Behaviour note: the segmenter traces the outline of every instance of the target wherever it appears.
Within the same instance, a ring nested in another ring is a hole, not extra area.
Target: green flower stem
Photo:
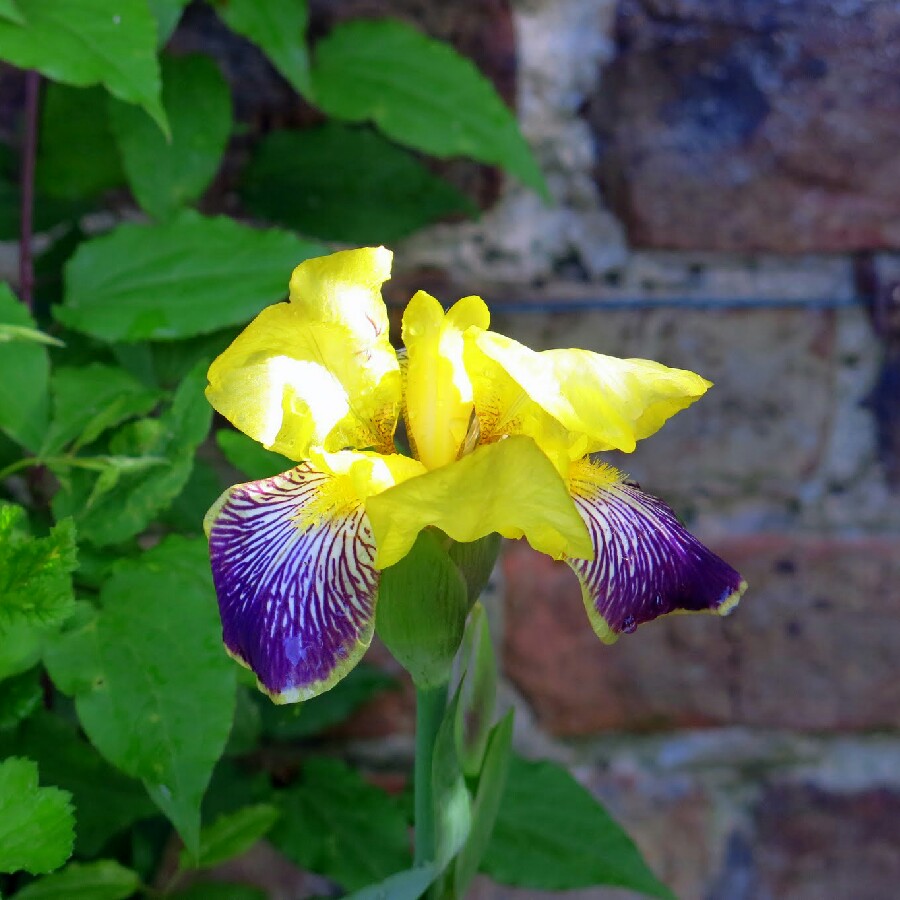
[[[416,727],[414,781],[415,803],[415,864],[419,865],[436,860],[435,807],[433,793],[433,754],[436,737],[446,709],[447,697],[447,684],[432,688],[416,688]]]

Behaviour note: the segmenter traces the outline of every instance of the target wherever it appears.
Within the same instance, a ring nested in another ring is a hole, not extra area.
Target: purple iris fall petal
[[[313,696],[333,684],[355,665],[372,639],[379,574],[373,567],[374,543],[362,505],[333,495],[334,478],[305,463],[280,475],[231,488],[212,511],[209,532],[212,571],[219,602],[225,644],[231,654],[254,671],[263,689],[278,702],[292,702]]]
[[[585,462],[569,483],[573,499],[586,524],[595,548],[595,560],[566,559],[581,581],[586,606],[593,625],[602,639],[612,641],[620,634],[633,632],[637,626],[665,614],[680,611],[728,613],[738,601],[746,586],[739,573],[704,545],[682,525],[670,507],[660,500],[641,491],[609,467]]]

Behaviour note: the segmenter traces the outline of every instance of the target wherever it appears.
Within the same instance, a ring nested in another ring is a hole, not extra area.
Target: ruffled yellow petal
[[[708,381],[690,371],[670,368],[652,361],[639,359],[620,359],[578,349],[552,350],[537,353],[513,340],[492,332],[479,332],[471,338],[479,351],[505,371],[529,398],[555,419],[574,436],[583,438],[581,446],[573,447],[572,458],[584,453],[614,449],[632,452],[637,441],[652,434],[669,418],[695,401],[711,386]]]
[[[418,457],[429,469],[438,468],[456,459],[468,431],[473,408],[472,385],[465,370],[463,331],[472,325],[486,327],[489,321],[488,309],[479,297],[467,297],[457,302],[446,315],[438,300],[423,291],[418,291],[404,311],[402,336],[407,355],[405,403],[408,435]]]
[[[494,532],[510,538],[525,537],[534,548],[557,558],[567,556],[591,559],[593,549],[586,527],[567,490],[565,482],[553,464],[529,437],[518,436],[480,447],[458,461],[409,480],[367,499],[366,509],[376,544],[376,568],[387,568],[409,552],[419,532],[429,526],[436,526],[456,541],[471,542]]]
[[[272,450],[296,460],[306,458],[311,444],[335,451],[348,447],[391,451],[401,395],[399,366],[388,336],[387,314],[379,289],[390,273],[391,253],[383,248],[366,248],[305,261],[296,268],[291,279],[291,302],[266,308],[210,366],[207,394],[210,403],[239,429]]]

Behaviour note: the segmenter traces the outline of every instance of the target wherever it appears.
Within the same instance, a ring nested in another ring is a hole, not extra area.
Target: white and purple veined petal
[[[601,640],[611,643],[622,633],[632,633],[638,625],[672,612],[712,612],[724,616],[736,605],[747,586],[738,572],[705,546],[684,527],[669,506],[630,483],[614,468],[585,459],[574,466],[569,482],[570,493],[587,527],[596,552],[594,560],[566,559],[581,581],[584,602],[593,626]]]
[[[283,474],[230,488],[210,511],[206,519],[214,584],[218,597],[225,645],[229,653],[255,673],[260,686],[277,704],[306,700],[330,688],[355,666],[372,640],[379,573],[372,567],[375,545],[362,504],[346,495],[334,476],[320,471],[306,462]]]

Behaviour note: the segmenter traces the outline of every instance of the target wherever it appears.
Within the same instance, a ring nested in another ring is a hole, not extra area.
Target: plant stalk
[[[25,76],[25,118],[22,148],[20,180],[20,232],[19,255],[19,286],[20,298],[29,311],[33,311],[34,269],[33,264],[32,247],[35,171],[37,148],[38,116],[41,77],[38,71],[28,70]]]
[[[433,789],[433,759],[435,740],[446,709],[447,685],[437,687],[416,689],[416,725],[414,779],[415,813],[415,846],[414,861],[417,866],[436,859],[436,813]]]

